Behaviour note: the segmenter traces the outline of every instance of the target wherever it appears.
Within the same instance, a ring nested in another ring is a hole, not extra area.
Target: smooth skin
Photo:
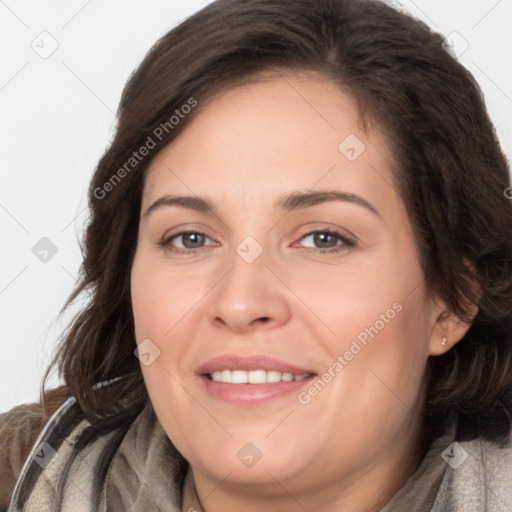
[[[223,91],[199,106],[187,128],[151,162],[144,186],[137,248],[131,275],[131,291],[137,344],[149,338],[161,352],[150,366],[141,365],[149,395],[162,428],[190,464],[182,510],[227,511],[378,511],[414,472],[423,455],[417,451],[425,389],[424,372],[428,356],[442,354],[461,339],[469,327],[449,312],[442,301],[429,299],[409,218],[392,173],[391,153],[383,135],[374,129],[368,134],[362,129],[354,100],[321,75],[287,73]],[[209,395],[195,369],[212,357],[225,354],[268,355],[323,374],[361,333],[397,302],[403,307],[306,406],[300,403],[295,393],[252,406],[230,404]],[[371,204],[377,213],[351,201],[330,201],[286,212],[273,204],[287,194],[326,190],[355,194]],[[215,208],[215,214],[169,204],[145,213],[154,202],[166,194],[207,198]],[[367,148],[352,162],[338,147],[349,134],[355,134]],[[250,235],[264,251],[250,264],[235,250]],[[246,467],[236,455],[246,443],[252,443],[263,455],[253,467]],[[325,230],[336,231],[353,242],[324,234]],[[196,231],[204,235],[178,235],[184,231]],[[441,344],[443,334],[449,339],[446,347]]]

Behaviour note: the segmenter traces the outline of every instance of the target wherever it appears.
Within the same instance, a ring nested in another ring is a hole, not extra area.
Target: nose
[[[250,263],[246,261],[235,252],[231,259],[232,265],[230,269],[208,296],[210,303],[207,310],[208,319],[217,327],[228,329],[237,334],[241,334],[259,329],[268,330],[284,324],[290,319],[289,292],[285,285],[276,275],[275,269],[271,270],[267,267],[269,262],[266,256],[266,250],[254,261]]]

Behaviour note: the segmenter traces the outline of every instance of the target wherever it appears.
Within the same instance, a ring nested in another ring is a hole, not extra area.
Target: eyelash
[[[332,235],[336,236],[344,244],[328,248],[307,248],[322,253],[338,253],[350,248],[356,247],[356,242],[335,230],[324,229],[322,230],[315,230],[307,233],[300,238],[301,241],[310,236],[318,233]],[[168,251],[178,254],[188,254],[195,253],[205,247],[203,247],[188,249],[183,249],[174,247],[170,244],[172,240],[181,236],[190,234],[203,235],[207,238],[209,238],[206,234],[198,231],[182,231],[171,236],[162,238],[158,243],[158,245]]]

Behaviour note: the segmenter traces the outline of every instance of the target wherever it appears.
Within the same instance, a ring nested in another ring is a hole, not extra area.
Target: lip
[[[199,375],[204,375],[213,373],[214,371],[231,370],[242,370],[246,371],[262,369],[268,371],[272,371],[286,372],[298,375],[303,374],[314,374],[315,372],[311,369],[301,367],[264,355],[242,356],[231,354],[218,356],[209,360],[200,366],[195,372]]]
[[[318,375],[310,369],[298,366],[267,356],[258,355],[248,356],[240,356],[231,354],[216,357],[209,360],[200,366],[196,371],[203,389],[212,397],[223,402],[239,406],[252,406],[265,403],[276,399],[286,397],[292,394],[297,394],[303,388],[310,385],[311,381]],[[230,370],[241,370],[248,371],[257,369],[292,373],[297,375],[310,374],[305,379],[298,381],[257,384],[232,384],[210,380],[209,375],[215,371]]]

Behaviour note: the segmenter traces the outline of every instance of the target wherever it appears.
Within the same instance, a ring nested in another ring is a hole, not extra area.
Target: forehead
[[[283,193],[291,189],[310,189],[316,186],[339,186],[358,189],[361,193],[375,187],[373,194],[385,193],[383,185],[393,188],[390,167],[391,155],[383,137],[377,132],[367,133],[363,130],[355,100],[324,77],[317,75],[294,75],[290,74],[257,81],[219,92],[197,107],[193,118],[176,139],[159,153],[148,169],[144,193],[146,203],[168,188],[178,193],[195,193],[203,195],[216,192],[235,197],[243,193],[244,202],[261,200],[264,195]]]

